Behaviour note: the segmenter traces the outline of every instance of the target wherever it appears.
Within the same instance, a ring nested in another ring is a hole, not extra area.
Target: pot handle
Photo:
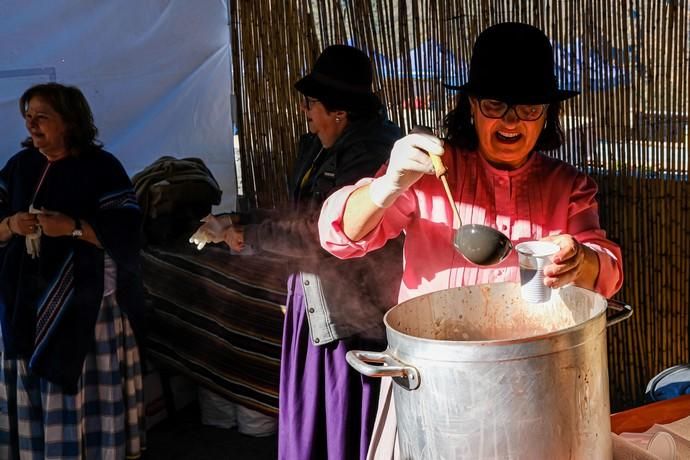
[[[406,365],[390,355],[387,351],[379,352],[375,352],[359,350],[352,350],[347,352],[346,359],[350,366],[362,374],[371,377],[392,377],[394,381],[407,390],[413,390],[418,388],[420,383],[419,377],[419,373],[416,368]],[[367,363],[375,363],[383,365],[372,365]]]
[[[632,307],[625,303],[617,300],[611,299],[607,299],[608,307],[609,309],[616,310],[616,313],[611,316],[607,318],[607,327],[614,325],[623,321],[629,318],[633,313]]]

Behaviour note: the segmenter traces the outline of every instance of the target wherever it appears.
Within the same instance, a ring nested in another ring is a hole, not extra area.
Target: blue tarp
[[[588,89],[594,91],[607,90],[619,86],[627,86],[630,82],[630,69],[624,65],[626,61],[636,66],[633,49],[623,50],[612,47],[606,55],[602,50],[590,49],[587,55],[587,67],[584,66],[585,60],[582,43],[578,39],[573,43],[554,43],[554,50],[556,65],[556,74],[560,87],[568,89],[582,90],[586,80]]]
[[[408,55],[403,56],[396,62],[397,77],[406,77],[416,79],[423,79],[440,80],[447,83],[464,81],[464,74],[467,66],[456,54],[434,40],[428,40],[416,48],[411,50]],[[409,69],[404,72],[403,69]],[[427,64],[430,61],[431,65]]]

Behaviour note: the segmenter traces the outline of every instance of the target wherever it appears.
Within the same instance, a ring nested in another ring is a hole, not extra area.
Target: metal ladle
[[[477,224],[471,224],[463,225],[446,177],[447,170],[440,156],[429,154],[436,174],[441,181],[454,214],[459,223],[459,227],[454,233],[453,244],[456,250],[471,263],[482,266],[493,265],[502,261],[513,250],[513,245],[507,236],[501,232],[489,226]],[[410,133],[428,134],[435,135],[430,128],[422,126],[415,126]]]

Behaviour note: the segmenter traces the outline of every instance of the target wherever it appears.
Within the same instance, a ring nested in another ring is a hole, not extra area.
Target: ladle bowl
[[[510,252],[514,248],[509,239],[501,232],[491,227],[477,224],[467,224],[462,226],[455,231],[453,242],[455,249],[469,261],[474,264],[482,266],[493,265],[502,261]]]

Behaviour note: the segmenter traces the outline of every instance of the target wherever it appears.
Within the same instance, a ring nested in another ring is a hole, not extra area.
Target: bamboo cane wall
[[[465,82],[471,47],[478,33],[493,23],[509,20],[531,23],[543,29],[554,42],[562,45],[557,56],[562,84],[581,91],[581,95],[565,104],[563,116],[568,142],[556,155],[593,175],[599,184],[602,225],[623,250],[626,281],[617,297],[634,306],[635,314],[629,321],[608,330],[609,364],[613,410],[641,404],[647,380],[669,366],[689,362],[690,258],[690,186],[688,182],[688,134],[690,58],[690,14],[687,0],[531,0],[321,0],[232,0],[234,91],[237,97],[243,189],[252,206],[271,207],[286,200],[286,178],[295,157],[297,136],[307,130],[293,83],[307,72],[324,46],[348,42],[370,53],[376,70],[375,87],[387,105],[390,117],[406,131],[417,122],[438,128],[444,113],[453,105],[454,95],[443,88],[442,82],[461,83]],[[409,54],[430,40],[439,45],[433,53]]]

